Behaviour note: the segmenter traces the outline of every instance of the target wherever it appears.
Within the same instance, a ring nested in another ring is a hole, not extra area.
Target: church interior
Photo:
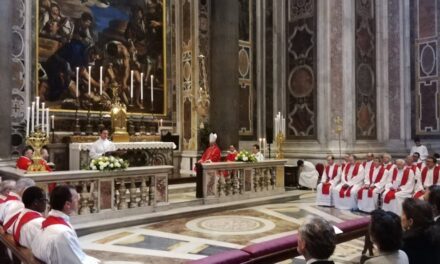
[[[169,263],[439,263],[440,231],[440,43],[440,0],[29,0],[2,0],[0,11],[0,69],[0,202],[0,263],[105,263],[112,264]]]

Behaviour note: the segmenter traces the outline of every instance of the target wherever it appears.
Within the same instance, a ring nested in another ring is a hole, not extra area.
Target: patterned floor
[[[204,215],[185,217],[173,220],[97,233],[86,236],[80,238],[81,244],[87,253],[100,259],[105,263],[131,263],[183,263],[192,259],[197,259],[231,249],[238,249],[250,244],[264,241],[296,233],[298,227],[307,215],[313,214],[323,217],[333,223],[337,223],[349,219],[360,217],[357,213],[330,208],[318,207],[314,205],[314,195],[309,192],[301,196],[300,200],[279,204],[271,204],[236,210],[225,211]],[[333,258],[337,263],[356,263],[363,246],[362,238],[338,245]],[[293,263],[289,259],[281,263]]]

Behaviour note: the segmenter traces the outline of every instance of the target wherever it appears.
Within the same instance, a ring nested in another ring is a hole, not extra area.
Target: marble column
[[[236,58],[238,53],[238,27],[239,9],[238,1],[234,0],[223,0],[221,1],[211,1],[211,54],[211,90],[210,123],[211,127],[219,136],[219,144],[221,149],[226,149],[228,145],[232,144],[237,145],[239,140],[238,134],[239,126],[238,99],[239,95],[238,72],[238,60],[232,58]]]

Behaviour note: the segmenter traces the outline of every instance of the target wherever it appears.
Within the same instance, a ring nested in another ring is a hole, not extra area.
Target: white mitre
[[[211,143],[215,143],[217,139],[217,134],[215,133],[210,133],[209,138],[209,142]]]

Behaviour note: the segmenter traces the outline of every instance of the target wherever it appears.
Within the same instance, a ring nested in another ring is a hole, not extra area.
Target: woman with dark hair
[[[402,250],[408,255],[409,263],[417,263],[432,264],[437,263],[435,256],[437,250],[434,243],[434,233],[433,216],[431,207],[427,202],[410,198],[404,200],[402,207],[402,212],[401,221],[404,232],[403,239],[403,245]]]
[[[380,209],[377,209],[372,212],[369,230],[371,241],[375,244],[379,251],[378,255],[371,258],[364,263],[369,264],[378,263],[383,264],[405,264],[409,263],[407,255],[403,251],[398,249],[401,247],[402,231],[399,216],[390,211],[384,211]]]

